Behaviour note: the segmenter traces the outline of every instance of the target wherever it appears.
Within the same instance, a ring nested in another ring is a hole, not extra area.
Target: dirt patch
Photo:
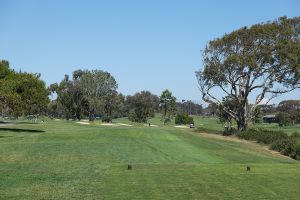
[[[134,126],[130,124],[118,123],[117,124],[117,125],[124,126],[128,126],[129,127]]]
[[[173,126],[176,128],[188,128],[190,127],[184,126]]]
[[[109,123],[101,123],[102,126],[119,126],[117,124]]]
[[[158,127],[158,125],[154,125],[150,124],[150,127]],[[149,127],[149,124],[144,124],[145,127]]]

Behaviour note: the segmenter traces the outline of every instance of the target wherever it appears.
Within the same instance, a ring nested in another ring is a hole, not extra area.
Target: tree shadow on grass
[[[34,123],[36,122],[30,122],[22,121],[16,122],[4,121],[0,121],[0,126],[1,124],[5,125],[9,125],[22,124],[40,124],[38,122]]]
[[[39,133],[46,132],[42,130],[28,129],[13,128],[0,128],[0,131],[4,131],[19,132],[28,132],[35,133]]]
[[[0,139],[3,138],[10,137],[14,137],[12,136],[1,136],[0,134]]]
[[[6,125],[9,124],[16,124],[14,122],[0,121],[0,124]]]

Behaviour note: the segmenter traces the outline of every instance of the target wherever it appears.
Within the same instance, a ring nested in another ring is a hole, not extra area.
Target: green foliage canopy
[[[2,115],[17,117],[23,115],[36,115],[40,114],[45,113],[47,108],[47,104],[49,103],[48,92],[46,88],[45,82],[40,79],[40,74],[35,74],[23,72],[16,72],[9,68],[9,61],[0,61],[0,110],[2,111]]]
[[[171,91],[170,91],[167,89],[163,91],[159,99],[160,99],[160,107],[162,111],[163,117],[165,120],[168,119],[169,119],[175,114],[176,110],[176,97],[173,96]]]
[[[203,60],[204,66],[203,70],[197,71],[196,74],[203,100],[209,103],[214,103],[223,106],[223,110],[229,114],[237,123],[239,131],[247,129],[248,125],[254,118],[256,108],[265,98],[269,101],[279,95],[293,90],[300,87],[300,16],[290,19],[283,17],[275,21],[254,25],[250,27],[244,27],[229,34],[226,34],[221,38],[210,41],[203,52]],[[235,99],[239,108],[235,111],[223,105],[221,100],[216,93]],[[250,95],[256,95],[255,100],[253,104],[249,104],[248,99]]]
[[[130,121],[147,123],[148,118],[150,117],[154,117],[155,113],[155,109],[157,106],[156,101],[157,103],[157,96],[152,94],[148,91],[143,91],[139,93],[137,93],[133,96],[129,96],[128,99],[129,106],[130,108],[129,115],[128,117]]]

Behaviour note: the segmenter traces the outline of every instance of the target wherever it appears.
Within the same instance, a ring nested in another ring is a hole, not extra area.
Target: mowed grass
[[[234,140],[197,133],[189,129],[182,129],[170,127],[147,127],[139,126],[127,127],[123,126],[113,127],[100,126],[97,122],[92,125],[85,125],[64,121],[49,121],[41,124],[20,124],[12,126],[0,127],[0,199],[299,199],[300,193],[300,162],[288,158],[269,151],[257,144],[250,142]],[[127,164],[132,164],[134,170],[127,170]],[[251,166],[251,172],[245,170],[247,165]],[[125,123],[126,119],[120,120]]]

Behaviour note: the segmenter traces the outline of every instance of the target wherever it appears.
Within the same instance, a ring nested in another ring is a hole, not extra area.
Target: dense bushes
[[[300,141],[299,138],[297,142],[296,140],[296,148],[295,146],[296,158],[294,159],[300,160]]]
[[[284,139],[280,139],[276,141],[270,145],[270,149],[280,152],[284,155],[289,156],[296,159],[299,155],[297,155],[296,148],[296,142],[294,138],[289,137],[289,138]]]
[[[260,143],[269,144],[281,139],[285,139],[288,137],[284,132],[278,131],[272,131],[260,129],[256,130],[254,129],[250,129],[246,131],[244,131],[239,133],[238,136],[240,138],[248,140],[254,140]]]
[[[193,117],[188,116],[188,114],[186,113],[180,113],[176,115],[175,120],[175,124],[194,124],[194,122]]]
[[[250,140],[254,140],[260,143],[264,143],[265,144],[270,145],[270,149],[277,151],[284,155],[288,156],[295,159],[300,159],[300,140],[299,136],[296,132],[290,136],[280,131],[272,131],[260,129],[259,130],[249,129],[251,130],[244,131],[238,134],[238,137],[243,139]]]
[[[233,128],[228,128],[230,129],[225,129],[222,133],[222,135],[226,136],[233,135],[237,133],[237,130]]]

